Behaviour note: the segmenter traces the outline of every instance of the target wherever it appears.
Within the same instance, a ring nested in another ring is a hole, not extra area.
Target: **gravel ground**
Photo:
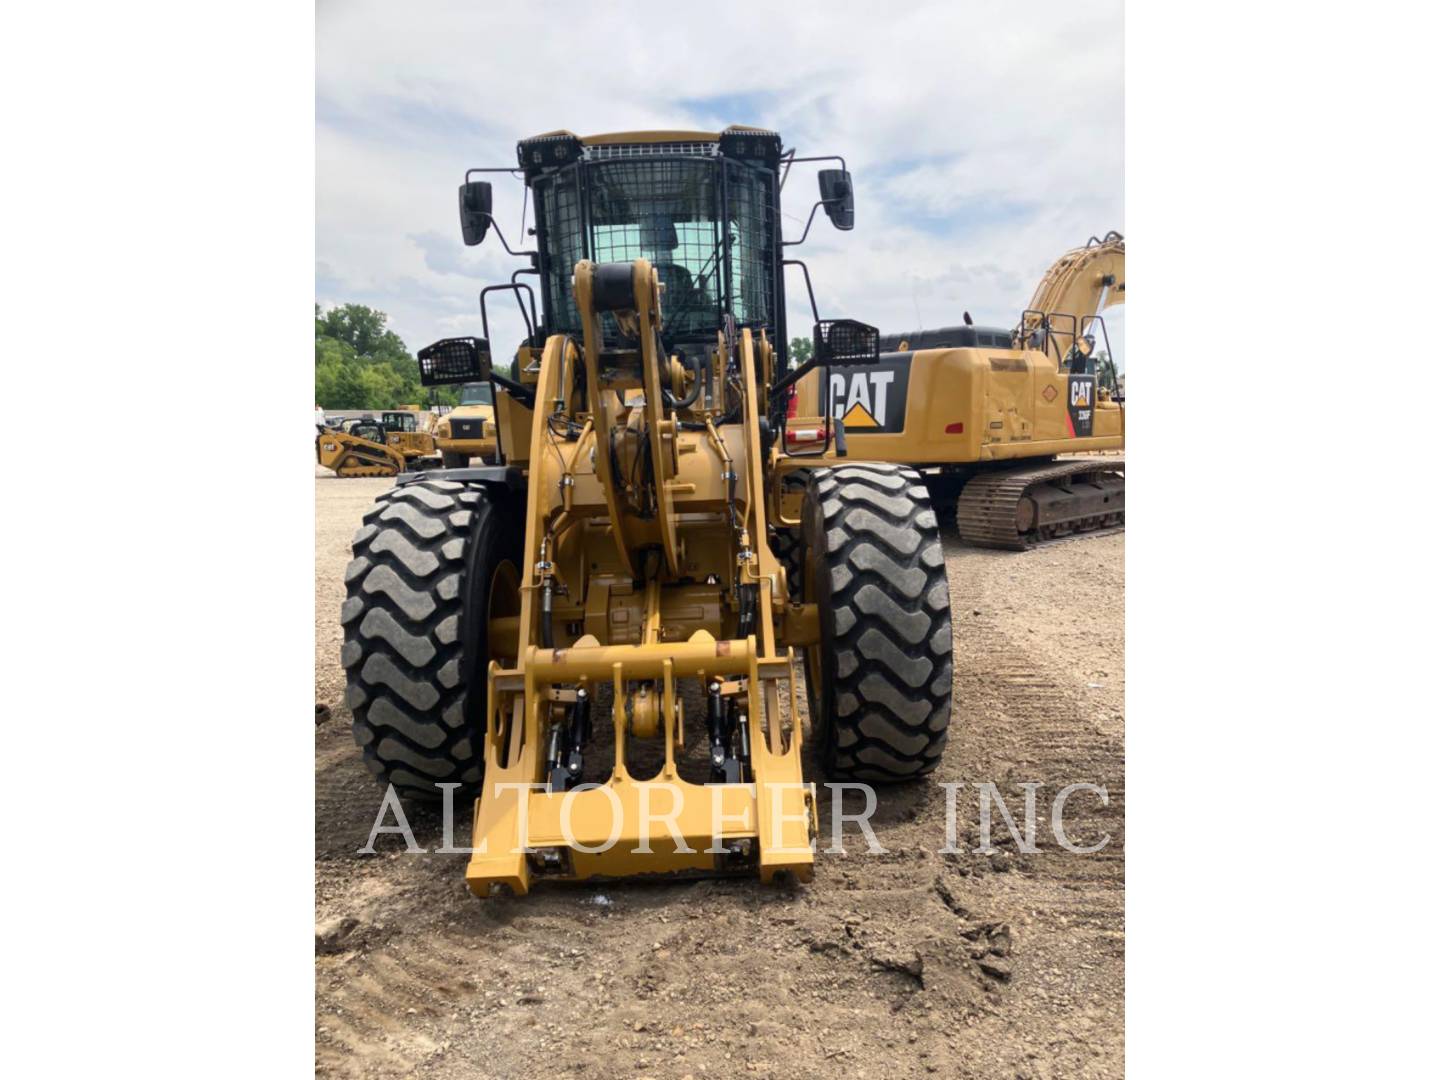
[[[888,855],[867,856],[862,838],[847,834],[848,855],[819,854],[811,885],[786,889],[744,880],[544,887],[524,898],[476,900],[463,888],[464,855],[403,855],[398,837],[378,839],[376,855],[361,856],[381,795],[352,744],[343,696],[338,618],[349,540],[367,506],[391,480],[342,480],[316,469],[316,699],[333,710],[316,732],[316,1072],[344,1076],[510,1077],[538,1073],[672,1077],[774,1076],[1075,1078],[1123,1075],[1124,909],[1124,534],[1089,536],[1023,554],[970,549],[947,531],[946,555],[954,608],[956,714],[942,768],[921,785],[885,790],[873,826]],[[1019,821],[1026,781],[1040,781],[1038,852],[1021,852],[996,817],[995,855],[977,854],[979,798],[972,785],[957,800],[961,854],[940,854],[945,842],[945,783],[994,782]],[[1108,807],[1084,792],[1072,798],[1064,822],[1075,845],[1111,838],[1098,854],[1063,851],[1048,828],[1052,798],[1063,785],[1084,780],[1107,788]],[[439,813],[417,812],[410,819],[422,846],[440,846]],[[828,800],[822,798],[821,836],[829,836]]]

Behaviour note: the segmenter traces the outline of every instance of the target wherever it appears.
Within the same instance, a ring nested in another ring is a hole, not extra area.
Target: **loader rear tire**
[[[353,732],[366,764],[382,784],[392,784],[403,797],[439,799],[437,784],[458,783],[463,794],[477,790],[482,780],[485,682],[490,617],[519,613],[519,538],[505,508],[484,488],[434,478],[397,486],[379,496],[352,542],[353,559],[345,573],[347,596],[341,611],[344,640],[341,659],[347,674],[346,702],[354,716]]]
[[[887,782],[908,780],[927,774],[937,767],[946,744],[952,704],[952,641],[950,599],[939,529],[924,485],[913,468],[869,462],[814,472],[804,506],[805,597],[819,605],[820,643],[805,650],[806,674],[812,722],[823,770],[831,778]]]
[[[470,459],[469,455],[458,452],[442,451],[441,455],[443,468],[465,468],[469,466]]]

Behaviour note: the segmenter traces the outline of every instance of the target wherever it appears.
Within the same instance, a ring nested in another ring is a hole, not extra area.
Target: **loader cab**
[[[382,413],[381,424],[386,432],[397,433],[412,433],[418,430],[417,416],[413,412],[391,411]]]
[[[584,258],[601,264],[648,259],[664,286],[665,337],[670,345],[710,344],[731,318],[735,326],[769,330],[772,340],[783,340],[784,311],[778,216],[781,141],[777,133],[733,126],[720,133],[646,132],[580,138],[564,131],[521,141],[516,151],[535,204],[538,273],[545,326],[549,333],[581,333],[570,280],[575,263]]]
[[[563,130],[523,140],[517,146],[518,168],[470,169],[459,192],[462,231],[467,245],[480,244],[493,229],[509,255],[529,257],[531,268],[516,271],[509,284],[490,286],[481,293],[482,322],[488,326],[486,292],[514,291],[533,347],[555,333],[581,333],[573,292],[573,267],[584,258],[601,265],[645,258],[655,269],[664,289],[663,304],[665,345],[680,352],[713,345],[718,330],[766,331],[784,364],[788,364],[783,271],[785,248],[803,242],[820,208],[838,230],[854,228],[854,197],[850,174],[838,157],[797,158],[775,132],[735,124],[719,132],[637,132],[581,137]],[[475,174],[519,172],[534,199],[536,250],[514,251],[492,213],[492,185]],[[818,173],[819,192],[799,241],[783,240],[779,197],[792,165],[798,162],[839,163]]]
[[[798,259],[786,258],[786,249],[804,243],[821,209],[837,230],[854,229],[855,198],[851,174],[840,156],[797,157],[773,131],[733,124],[720,132],[646,131],[580,137],[563,129],[518,142],[516,167],[472,168],[458,191],[463,241],[473,247],[493,231],[509,256],[528,258],[530,267],[513,272],[509,283],[487,286],[480,295],[482,329],[489,340],[486,294],[513,291],[531,349],[538,349],[550,335],[582,333],[573,292],[573,267],[583,259],[602,265],[644,258],[654,267],[663,286],[664,345],[684,354],[713,346],[718,331],[765,331],[778,356],[780,370],[790,370],[783,268],[793,265],[802,271],[816,325],[820,320],[808,271]],[[523,176],[534,211],[535,250],[514,250],[493,214],[492,183],[475,177],[489,172]],[[818,164],[818,199],[800,196],[811,207],[798,239],[784,240],[780,196],[793,166],[802,163]],[[518,361],[510,378],[520,379]]]

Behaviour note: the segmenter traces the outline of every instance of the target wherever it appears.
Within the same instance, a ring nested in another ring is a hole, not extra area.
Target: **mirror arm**
[[[465,175],[465,182],[469,184],[472,174],[485,173],[509,173],[516,176],[523,176],[523,170],[515,167],[495,167],[483,168],[478,167],[467,169]]]
[[[503,233],[494,215],[490,213],[484,214],[500,239],[503,247],[508,254],[515,257],[528,256],[533,256],[538,254],[538,252],[527,250],[516,251],[511,248]]]
[[[782,247],[794,246],[798,246],[804,243],[815,217],[816,213],[819,209],[825,200],[820,200],[813,205],[804,230],[799,240],[791,241],[782,241],[781,245]]]
[[[844,201],[843,197],[819,200],[813,205],[803,233],[799,240],[791,241],[782,241],[781,247],[798,246],[805,242],[818,210],[824,205],[837,203],[843,205]]]
[[[792,157],[792,163],[833,161],[839,162],[841,169],[848,172],[848,166],[842,156],[836,155],[824,155],[826,156],[804,157]]]

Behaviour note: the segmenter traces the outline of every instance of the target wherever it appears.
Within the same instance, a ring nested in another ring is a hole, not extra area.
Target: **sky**
[[[856,228],[839,233],[820,214],[805,245],[787,252],[808,262],[822,318],[857,318],[891,332],[958,323],[967,309],[979,324],[1014,326],[1046,267],[1063,252],[1111,229],[1124,232],[1123,4],[1076,2],[787,3],[514,2],[402,4],[320,0],[317,7],[316,300],[324,306],[354,301],[383,309],[412,351],[441,337],[480,334],[478,292],[526,263],[508,256],[492,232],[481,247],[465,248],[460,237],[456,193],[468,167],[513,166],[518,139],[562,128],[580,134],[649,129],[718,130],[731,122],[774,129],[801,155],[843,154],[855,183]],[[814,166],[796,166],[786,185],[782,208],[787,235],[798,238],[817,195]],[[521,248],[522,183],[494,175],[494,214],[512,247]],[[501,353],[524,332],[509,296],[490,299],[492,337]],[[813,323],[802,281],[787,274],[788,321],[793,337]],[[1123,369],[1123,305],[1105,313],[1113,350]]]

